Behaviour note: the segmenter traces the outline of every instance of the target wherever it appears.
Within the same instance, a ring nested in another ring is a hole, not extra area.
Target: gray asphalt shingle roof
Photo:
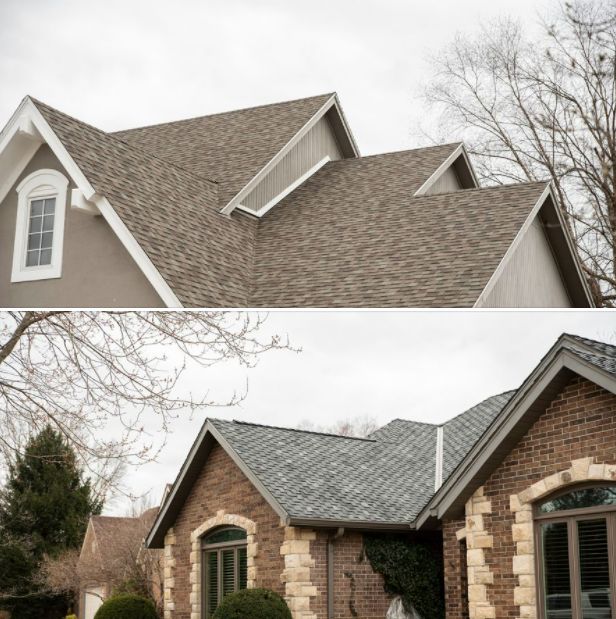
[[[581,358],[601,369],[612,374],[616,374],[616,346],[607,343],[594,340],[573,335],[566,336],[574,340],[575,344],[566,346],[566,348]]]
[[[279,428],[235,421],[210,420],[243,461],[291,517],[324,520],[337,520],[386,524],[411,522],[434,493],[435,478],[437,425],[397,419],[384,426],[365,439],[351,438],[285,428]],[[446,444],[444,459],[449,473],[489,425],[511,396],[510,392],[489,399],[444,425]]]

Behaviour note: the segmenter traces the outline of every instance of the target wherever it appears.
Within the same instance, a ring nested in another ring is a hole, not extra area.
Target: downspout
[[[334,534],[329,536],[327,542],[327,613],[328,619],[334,619],[334,541],[344,535],[344,528],[340,527]]]

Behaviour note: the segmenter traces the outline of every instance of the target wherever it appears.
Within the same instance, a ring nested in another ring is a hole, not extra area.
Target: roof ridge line
[[[219,116],[252,110],[299,102],[322,97],[330,97],[337,93],[331,92],[311,96],[274,102],[261,105],[243,107],[221,112],[216,112],[212,114],[206,114],[175,120],[129,128],[113,132],[113,134],[124,133],[175,124]]]
[[[212,421],[221,421],[229,423],[235,423],[239,425],[243,425],[273,429],[308,434],[337,438],[375,443],[377,442],[376,440],[362,437],[356,437],[312,430],[306,430],[298,428],[271,425],[245,421],[234,419],[230,421],[229,420],[215,419],[209,419]]]

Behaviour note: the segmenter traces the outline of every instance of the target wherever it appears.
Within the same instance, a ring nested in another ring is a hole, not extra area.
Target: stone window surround
[[[510,496],[510,507],[515,516],[515,522],[512,526],[512,535],[517,548],[513,558],[513,573],[518,577],[518,584],[514,589],[514,602],[519,608],[519,618],[524,619],[537,619],[537,587],[535,565],[536,558],[535,547],[533,508],[534,503],[557,491],[583,482],[602,481],[616,481],[616,465],[604,464],[596,464],[593,457],[572,460],[570,468],[551,475],[536,482],[517,494]]]
[[[256,540],[256,534],[257,526],[255,522],[240,515],[228,514],[223,510],[219,510],[215,516],[205,521],[191,533],[191,547],[190,560],[191,568],[190,577],[191,591],[190,595],[191,613],[191,619],[201,619],[201,537],[209,531],[220,526],[234,526],[244,529],[247,534],[247,588],[254,588],[256,584],[256,568],[255,559],[257,555],[258,546]]]

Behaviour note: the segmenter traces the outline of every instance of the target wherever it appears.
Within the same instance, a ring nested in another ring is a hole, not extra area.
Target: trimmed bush
[[[78,615],[72,614],[65,616],[65,619],[78,619],[77,616]]]
[[[140,596],[129,594],[124,594],[111,597],[105,601],[95,614],[95,619],[158,619],[156,609],[152,601]]]
[[[227,595],[213,615],[213,619],[292,619],[291,613],[284,600],[277,594],[272,591],[263,589],[246,589]]]

